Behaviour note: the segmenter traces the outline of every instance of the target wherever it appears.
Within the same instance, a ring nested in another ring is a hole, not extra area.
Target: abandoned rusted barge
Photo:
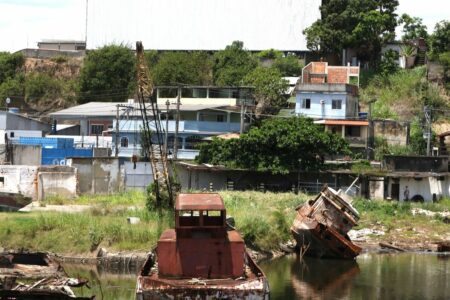
[[[200,193],[198,194],[179,194],[176,200],[175,209],[175,229],[169,229],[163,232],[158,242],[155,255],[150,255],[138,276],[136,294],[136,300],[163,299],[269,299],[269,289],[266,277],[247,252],[243,240],[237,231],[227,226],[226,221],[226,210],[222,199],[218,193]]]
[[[359,218],[359,213],[355,210],[351,204],[344,199],[345,196],[328,187],[324,187],[320,193],[313,199],[301,206],[296,208],[297,214],[292,226],[291,231],[297,243],[298,250],[306,255],[311,256],[329,258],[336,258],[353,259],[360,253],[362,249],[351,241],[347,234],[352,227],[357,225]]]

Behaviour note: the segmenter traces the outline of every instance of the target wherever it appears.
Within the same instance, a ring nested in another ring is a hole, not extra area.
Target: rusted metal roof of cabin
[[[190,193],[188,194],[179,194],[176,200],[175,209],[178,210],[226,210],[222,199],[220,195],[216,193]]]

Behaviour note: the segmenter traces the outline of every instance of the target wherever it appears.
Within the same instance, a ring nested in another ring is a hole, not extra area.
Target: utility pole
[[[372,152],[374,148],[374,133],[372,115],[372,106],[376,99],[372,99],[369,103],[368,124],[367,136],[366,147],[366,159],[369,160],[372,158]]]
[[[168,150],[168,138],[169,120],[169,112],[170,102],[167,98],[166,105],[166,127],[165,134],[164,145],[164,149],[167,156]]]
[[[181,87],[179,84],[178,89],[178,91],[176,109],[176,123],[175,127],[174,146],[173,159],[175,160],[177,159],[178,147],[178,136],[179,126],[180,116],[179,109],[180,111],[181,92]]]
[[[118,103],[116,106],[116,118],[115,135],[115,157],[118,157],[118,146],[119,128],[119,109],[120,105]]]
[[[426,123],[427,129],[427,148],[426,155],[429,156],[431,155],[431,144],[432,126],[432,114],[431,109],[429,106],[425,106],[424,109]]]
[[[238,86],[237,93],[237,99],[240,100],[241,104],[240,121],[240,134],[243,134],[244,130],[244,129],[245,111],[244,113],[245,106],[244,99],[241,99],[240,96],[240,89]]]

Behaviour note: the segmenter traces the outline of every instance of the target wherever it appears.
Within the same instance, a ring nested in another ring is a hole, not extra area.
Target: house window
[[[311,99],[303,99],[302,104],[302,108],[305,109],[310,109],[311,107]]]
[[[10,138],[14,138],[15,136],[14,132],[10,132]]]
[[[346,136],[351,137],[361,137],[361,131],[359,126],[347,126],[346,129]]]
[[[342,100],[332,100],[332,109],[341,109],[342,107]]]
[[[92,124],[91,127],[91,134],[94,135],[101,135],[103,131],[104,125],[102,124]]]
[[[222,114],[218,115],[217,116],[217,122],[224,122],[224,115],[220,115]]]
[[[128,138],[126,137],[121,137],[120,142],[120,146],[122,147],[126,147],[124,148],[128,147]]]
[[[5,179],[4,176],[0,176],[0,188],[3,188],[5,183]]]

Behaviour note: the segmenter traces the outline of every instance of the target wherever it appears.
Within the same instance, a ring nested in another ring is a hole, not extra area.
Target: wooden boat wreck
[[[347,196],[325,186],[320,193],[313,199],[301,206],[296,208],[297,214],[292,226],[291,231],[297,243],[297,247],[304,255],[319,257],[336,258],[353,259],[360,253],[362,249],[351,241],[347,234],[352,227],[356,226],[359,219],[359,214],[348,201],[343,198]]]
[[[4,299],[13,300],[18,299],[22,300],[35,299],[76,299],[80,300],[87,299],[93,299],[95,298],[78,297],[72,292],[71,287],[78,287],[86,285],[88,281],[74,278],[69,278],[62,267],[46,253],[10,252],[0,253],[0,299]]]
[[[138,276],[137,282],[136,299],[140,300],[159,299],[269,299],[269,289],[266,277],[247,252],[243,240],[238,232],[226,225],[226,211],[222,198],[216,193],[200,193],[198,194],[178,194],[175,206],[175,229],[169,229],[163,232],[157,244],[156,255],[150,255]]]

